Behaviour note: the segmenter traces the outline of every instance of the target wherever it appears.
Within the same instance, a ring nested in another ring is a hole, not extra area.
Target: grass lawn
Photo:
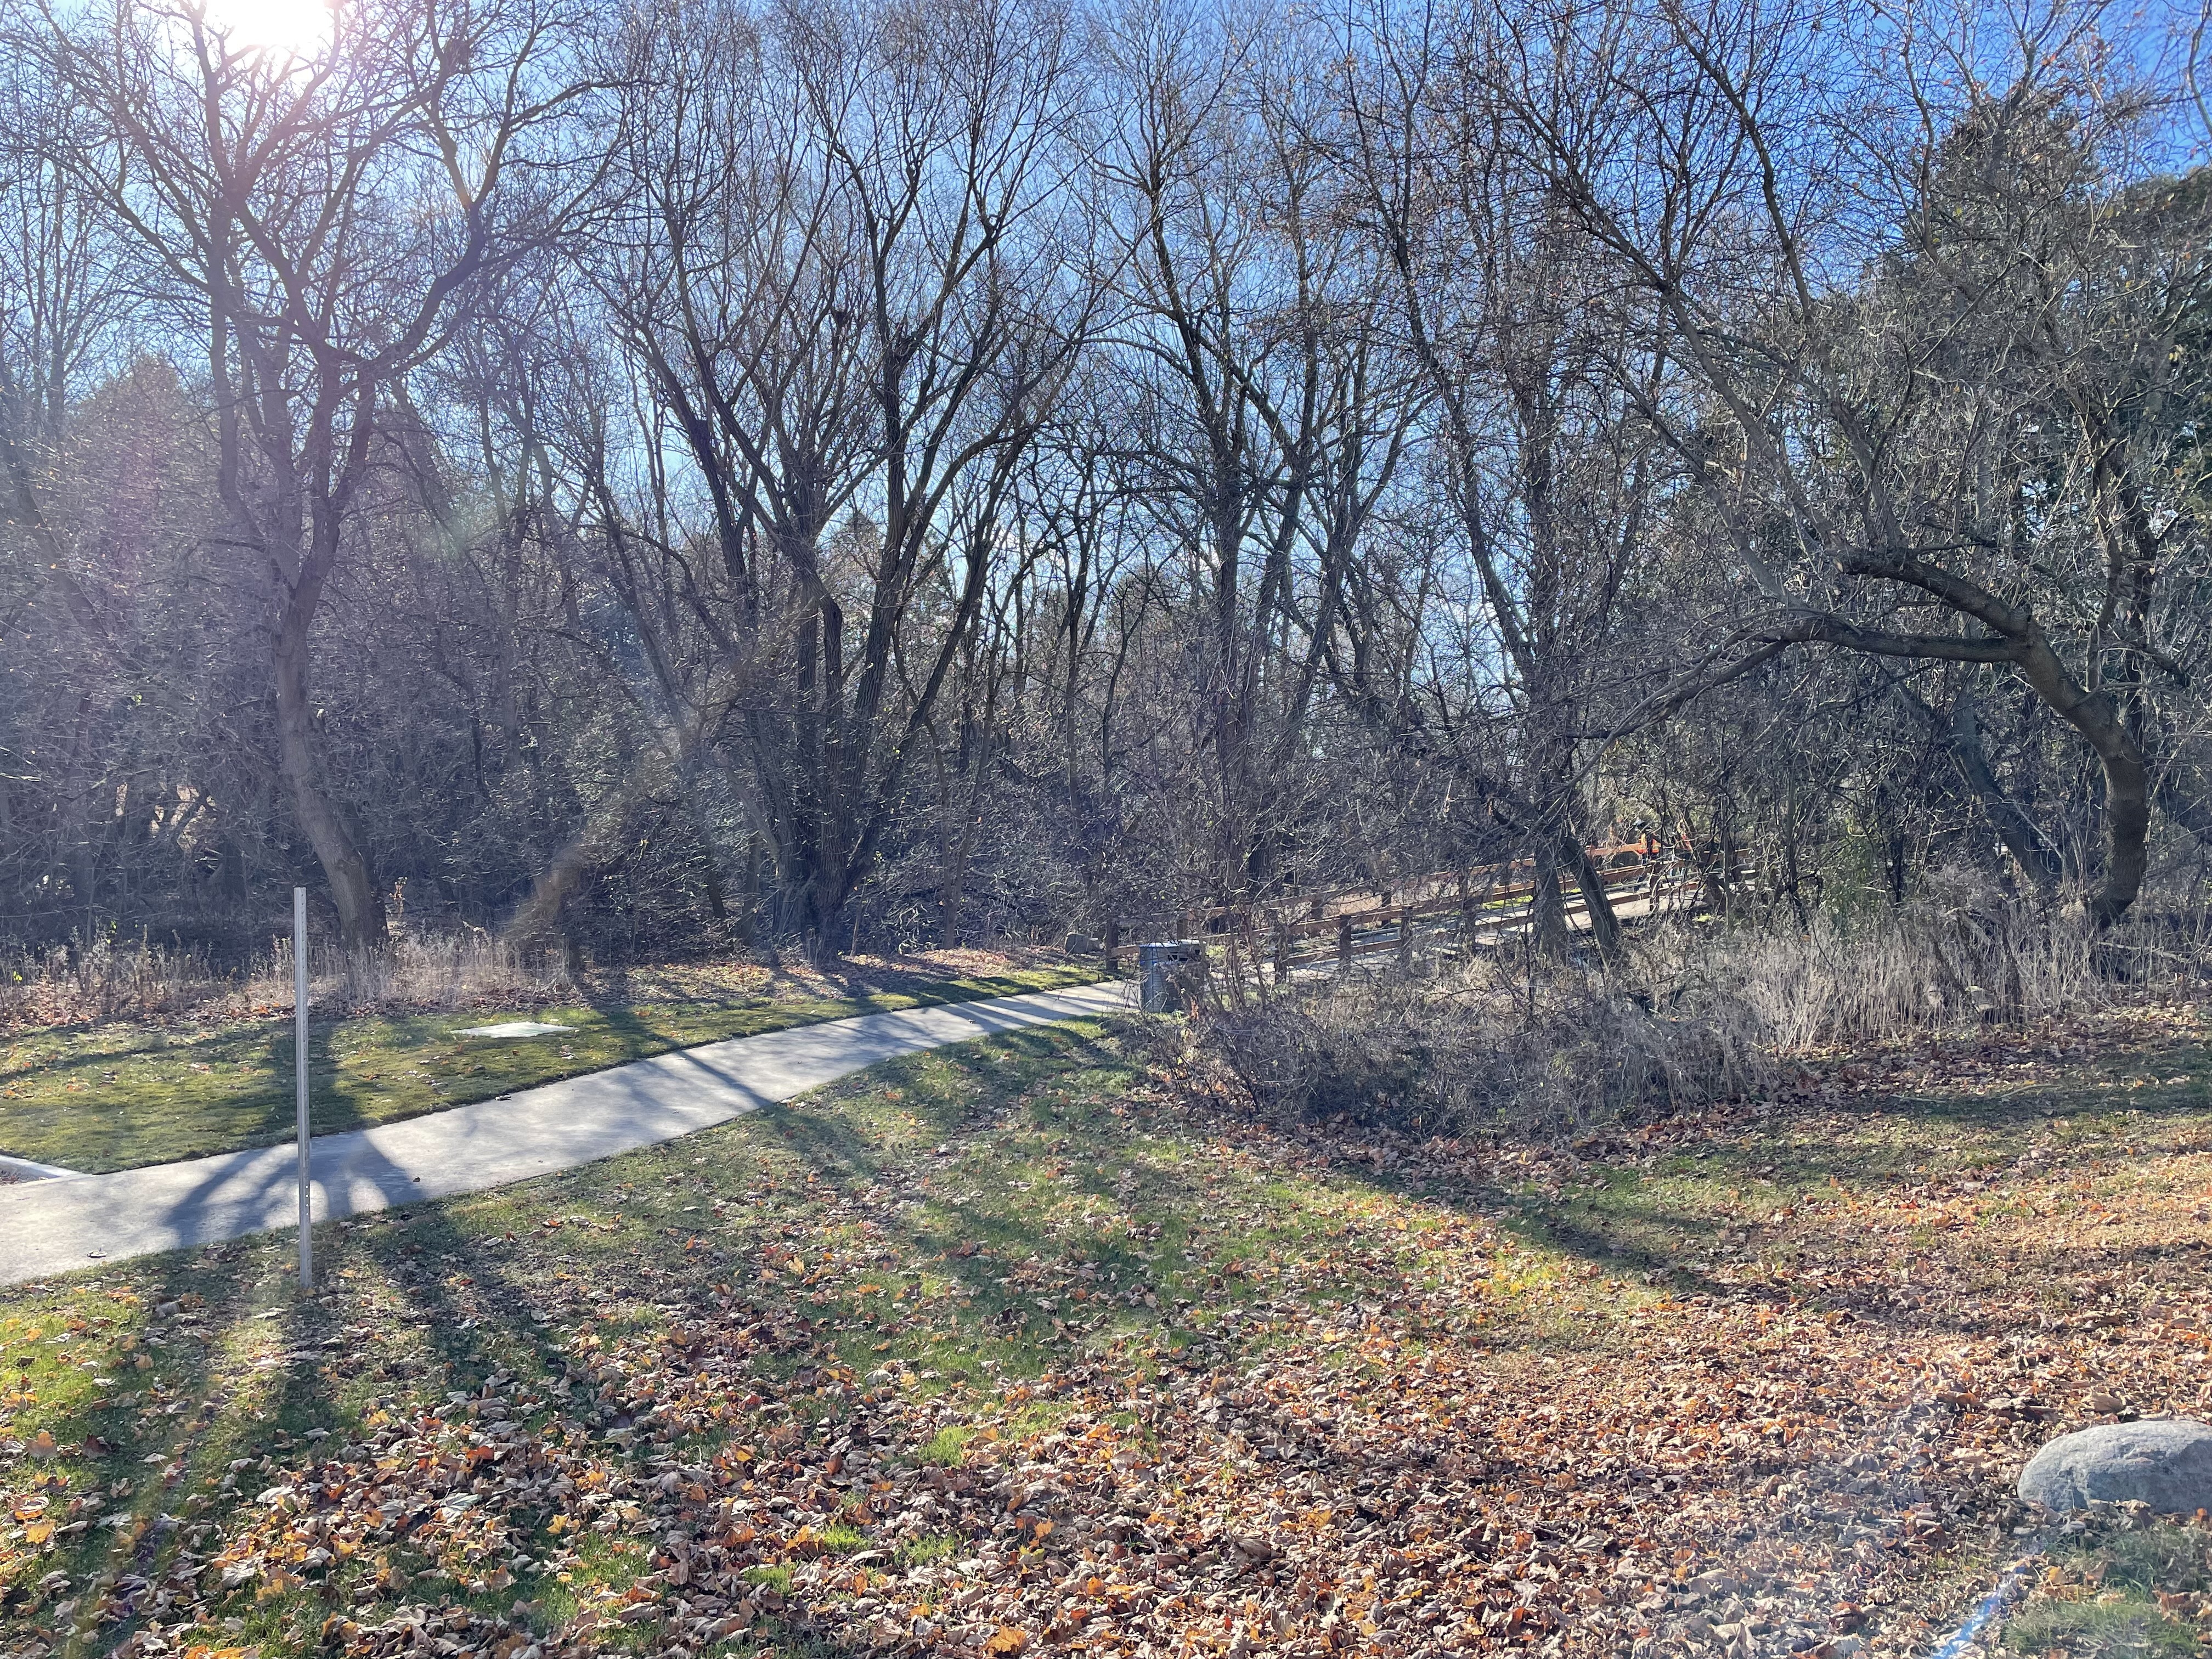
[[[1076,1024],[920,1055],[683,1141],[504,1190],[340,1224],[318,1242],[325,1292],[296,1301],[282,1235],[0,1292],[0,1621],[11,1650],[191,1655],[821,1651],[853,1641],[892,1651],[1285,1654],[1808,1652],[1823,1659],[1925,1651],[2020,1544],[2011,1480],[2036,1443],[2096,1418],[2190,1409],[2203,1392],[2212,1301],[2203,1207],[2212,1176],[2212,1071],[2193,1015],[2052,1052],[2019,1044],[1833,1067],[1790,1096],[1566,1146],[1493,1148],[1260,1124],[1115,1029]]]
[[[1097,969],[1074,964],[874,986],[854,982],[847,996],[805,995],[772,981],[753,994],[734,997],[354,1018],[313,1024],[310,1049],[316,1132],[325,1133],[389,1122],[693,1045],[860,1014],[1006,995],[1091,981]],[[283,1141],[294,1133],[294,1044],[289,1018],[208,1023],[131,1021],[0,1036],[0,1152],[69,1169],[97,1173]],[[574,1027],[561,1036],[515,1041],[461,1036],[460,1030],[517,1019]]]
[[[2137,1524],[2131,1516],[2087,1517],[2058,1536],[2046,1557],[2021,1575],[2026,1594],[2002,1627],[2004,1645],[2015,1652],[2037,1656],[2063,1653],[2075,1659],[2141,1659],[2148,1655],[2183,1659],[2201,1650],[2200,1632],[2212,1607],[2212,1571],[2207,1571],[2212,1534],[2197,1525]]]

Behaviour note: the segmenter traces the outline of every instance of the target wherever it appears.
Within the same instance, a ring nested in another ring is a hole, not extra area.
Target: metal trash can
[[[1182,1012],[1188,1008],[1193,995],[1206,981],[1207,959],[1204,945],[1196,943],[1174,941],[1139,945],[1138,959],[1140,980],[1140,1008],[1148,1014]]]

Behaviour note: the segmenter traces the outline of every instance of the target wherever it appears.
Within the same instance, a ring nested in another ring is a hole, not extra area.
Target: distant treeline
[[[1616,834],[1754,847],[1764,901],[1796,914],[1906,896],[1946,865],[2106,922],[2197,877],[2212,836],[2212,567],[2207,534],[2212,192],[2196,34],[2105,6],[1838,8],[1810,0],[1458,0],[1328,9],[1046,0],[348,0],[317,34],[264,41],[210,0],[0,3],[0,934],[31,945],[121,932],[241,954],[279,926],[295,880],[349,944],[459,924],[627,956],[781,941],[817,951],[1156,923],[1204,905],[1504,858],[1534,859],[1544,938],[1577,884],[1607,916],[1581,848]]]

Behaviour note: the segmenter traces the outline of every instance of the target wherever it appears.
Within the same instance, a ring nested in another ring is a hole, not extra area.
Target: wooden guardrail
[[[1278,896],[1258,902],[1215,905],[1191,914],[1180,931],[1218,933],[1232,930],[1228,925],[1259,912],[1273,916],[1304,908],[1308,911],[1305,926],[1328,921],[1348,908],[1356,911],[1395,908],[1389,895],[1425,890],[1443,895],[1434,902],[1456,903],[1478,884],[1492,896],[1534,891],[1535,862],[1531,858],[1427,873],[1390,884],[1386,890],[1367,886]],[[1596,868],[1607,874],[1625,869],[1643,875],[1652,861],[1679,861],[1692,849],[1630,843],[1607,843],[1585,849]]]
[[[1528,921],[1536,886],[1534,860],[1517,860],[1416,876],[1382,890],[1369,887],[1282,895],[1252,903],[1216,905],[1184,915],[1175,932],[1179,939],[1239,944],[1255,964],[1270,960],[1279,980],[1297,967],[1394,951],[1405,958],[1421,930],[1471,945],[1486,932],[1500,937]],[[1641,892],[1653,911],[1686,896],[1693,907],[1715,880],[1729,886],[1752,871],[1740,849],[1717,847],[1708,861],[1690,844],[1607,843],[1586,849],[1609,897]],[[1570,919],[1588,914],[1578,884],[1563,880],[1562,904]]]

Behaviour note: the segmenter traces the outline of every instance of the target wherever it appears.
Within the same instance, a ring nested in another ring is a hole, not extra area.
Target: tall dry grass
[[[219,969],[203,953],[148,940],[122,941],[103,937],[91,942],[0,951],[0,1029],[71,1024],[134,1018],[236,1018],[289,1010],[293,996],[292,944],[279,937],[240,970]],[[564,1000],[577,991],[568,969],[556,954],[542,962],[479,930],[435,937],[402,937],[380,951],[318,949],[311,958],[310,1003],[320,1011],[349,1015],[380,1012],[439,1012]]]
[[[1726,998],[1675,997],[1665,1006],[1597,969],[1564,963],[1537,971],[1488,956],[1443,967],[1426,976],[1352,969],[1216,1012],[1206,1024],[1200,1045],[1264,1110],[1291,1120],[1381,1122],[1426,1133],[1570,1133],[1595,1125],[1702,1104],[1758,1088],[1770,1066],[1747,1011]]]
[[[1802,928],[1770,918],[1662,930],[1641,944],[1639,959],[1649,983],[1741,1002],[1769,1049],[1784,1054],[1887,1042],[1917,1034],[1960,1030],[1992,1024],[2023,1025],[2064,1014],[2138,1006],[2200,993],[2212,980],[2212,918],[2201,905],[2146,904],[2122,925],[2100,933],[2075,911],[2042,911],[1954,877],[1934,882],[1929,894],[1902,905],[1856,915],[1820,915]]]
[[[1232,974],[1227,1002],[1205,1020],[1198,1046],[1265,1109],[1294,1119],[1380,1121],[1432,1133],[1564,1132],[1753,1093],[1790,1056],[1887,1043],[1922,1033],[1961,1032],[2199,995],[2212,981],[2212,917],[2203,909],[2151,905],[2123,927],[2098,933],[2077,915],[2042,912],[1957,879],[1941,880],[1920,900],[1861,915],[1823,915],[1801,928],[1773,916],[1672,922],[1632,935],[1622,963],[1539,962],[1507,954],[1443,965],[1427,975],[1356,969],[1273,991]]]

